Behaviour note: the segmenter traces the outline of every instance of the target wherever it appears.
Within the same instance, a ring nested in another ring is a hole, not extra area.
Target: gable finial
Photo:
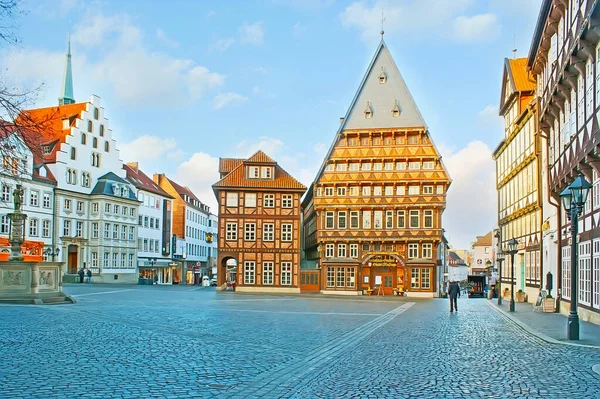
[[[384,24],[385,20],[383,8],[382,9],[381,26],[381,30],[380,34],[381,34],[383,40],[384,30]]]

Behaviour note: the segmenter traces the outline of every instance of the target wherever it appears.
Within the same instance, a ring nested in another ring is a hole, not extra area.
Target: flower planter
[[[515,296],[516,302],[521,303],[523,303],[527,301],[527,295],[523,292],[517,292]]]
[[[554,298],[543,298],[542,303],[543,312],[548,312],[553,313],[555,310],[555,302]]]

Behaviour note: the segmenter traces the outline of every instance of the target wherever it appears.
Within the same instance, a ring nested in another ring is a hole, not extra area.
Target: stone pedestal
[[[62,292],[62,262],[33,262],[9,261],[7,262],[0,262],[0,303],[44,304],[75,303],[75,300]]]

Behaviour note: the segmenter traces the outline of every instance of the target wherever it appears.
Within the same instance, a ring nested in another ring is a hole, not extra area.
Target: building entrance
[[[72,244],[68,246],[68,256],[67,258],[69,274],[77,274],[78,270],[79,270],[78,259],[78,246]]]

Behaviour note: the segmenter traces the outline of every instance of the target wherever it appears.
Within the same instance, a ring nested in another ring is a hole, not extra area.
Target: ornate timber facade
[[[572,298],[570,274],[570,229],[566,215],[560,204],[559,195],[576,177],[580,171],[593,186],[581,216],[578,241],[579,263],[579,289],[577,294],[579,317],[583,320],[593,320],[600,323],[600,139],[598,112],[600,103],[600,14],[597,0],[543,0],[527,63],[528,68],[537,79],[536,95],[539,103],[539,129],[548,139],[548,185],[551,201],[559,211],[555,220],[549,223],[556,226],[558,249],[558,277],[555,284],[561,302],[571,302]],[[568,306],[559,306],[561,312],[568,313]]]
[[[446,193],[451,181],[419,111],[385,43],[382,39],[346,115],[342,120],[334,142],[303,202],[304,226],[304,249],[308,261],[316,261],[320,276],[320,292],[327,294],[361,294],[405,292],[412,296],[433,296],[438,290],[436,278],[437,250],[442,240],[442,216],[446,203]]]
[[[279,166],[276,162],[261,151],[246,159],[221,158],[219,168],[221,180],[212,186],[219,204],[218,263],[218,285],[235,282],[237,291],[296,293],[300,292],[299,274],[300,264],[300,199],[307,189]]]
[[[541,152],[542,140],[538,133],[536,121],[536,104],[534,95],[536,84],[535,78],[528,74],[526,68],[527,58],[505,59],[499,113],[505,120],[505,136],[492,154],[496,164],[496,184],[498,196],[498,224],[500,231],[499,248],[508,248],[507,242],[514,238],[519,242],[518,252],[515,256],[515,266],[514,273],[515,289],[523,290],[531,298],[537,297],[542,283],[541,235],[543,190],[540,177],[542,170]],[[502,283],[511,284],[511,265],[509,261],[503,263],[501,273]]]

